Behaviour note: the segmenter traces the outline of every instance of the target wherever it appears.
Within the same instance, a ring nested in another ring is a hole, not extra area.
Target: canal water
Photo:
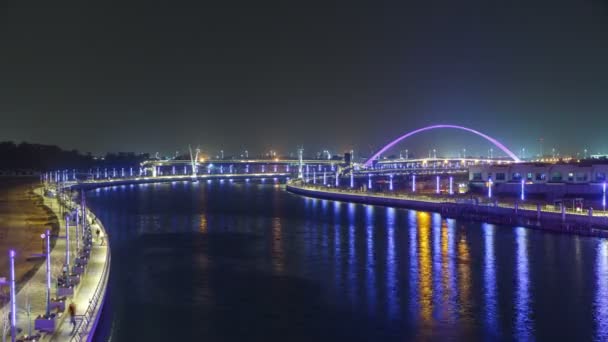
[[[107,228],[112,246],[112,266],[107,299],[96,337],[98,341],[356,341],[539,340],[608,340],[608,240],[556,234],[522,228],[446,219],[438,214],[306,198],[287,193],[281,186],[213,181],[196,183],[184,182],[103,188],[88,192],[88,202]]]

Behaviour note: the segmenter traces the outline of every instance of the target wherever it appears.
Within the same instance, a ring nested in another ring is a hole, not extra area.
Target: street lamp
[[[492,198],[492,188],[493,182],[491,178],[489,178],[488,181],[488,198]]]
[[[416,176],[414,173],[412,176],[412,192],[415,192],[416,190]]]
[[[41,238],[46,242],[46,305],[46,317],[50,317],[50,312],[51,290],[51,268],[50,237],[50,230],[47,229],[45,233],[41,234]]]
[[[451,175],[449,178],[449,194],[452,195],[453,195],[453,178]]]
[[[11,310],[10,314],[11,336],[11,342],[15,342],[16,338],[16,323],[17,325],[16,316],[16,307],[15,274],[15,258],[16,254],[14,250],[9,251],[10,275],[10,306]]]
[[[440,192],[440,176],[436,176],[436,194],[439,194]]]
[[[603,183],[602,200],[602,204],[604,212],[606,211],[606,195],[607,183],[605,182]]]

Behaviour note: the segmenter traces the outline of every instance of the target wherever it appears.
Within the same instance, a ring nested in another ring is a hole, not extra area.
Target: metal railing
[[[103,303],[110,271],[111,253],[109,242],[107,238],[106,242],[107,250],[102,273],[100,280],[97,285],[92,297],[89,299],[89,303],[83,315],[80,323],[77,327],[70,341],[75,341],[79,342],[84,340],[87,341],[91,340],[93,330],[90,330],[94,327],[96,320],[100,318],[97,316],[102,313],[97,311],[100,309],[100,303]],[[89,211],[89,215],[93,218],[91,222],[96,221],[99,226],[101,227],[105,235],[105,228],[101,222],[96,217],[93,213]]]
[[[445,196],[447,195],[415,194],[375,191],[338,188],[315,184],[308,184],[299,179],[290,181],[288,185],[293,187],[331,194],[347,194],[365,197],[371,197],[389,199],[406,200],[438,204],[442,203],[461,204],[473,204],[471,203],[464,203],[471,198],[455,195]],[[509,209],[515,209],[517,203],[518,210],[536,213],[538,209],[536,204],[532,204],[518,201],[514,202],[507,202],[495,200],[474,196],[478,200],[474,205],[477,207],[491,207]],[[564,212],[567,217],[589,217],[588,212],[565,208]],[[546,203],[539,208],[541,213],[561,214],[561,210],[549,204]],[[608,218],[608,212],[601,210],[597,210],[592,212],[592,217],[597,218]]]

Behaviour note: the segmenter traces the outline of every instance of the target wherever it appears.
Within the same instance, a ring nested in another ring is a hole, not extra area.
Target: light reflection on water
[[[515,337],[521,341],[528,341],[533,340],[533,328],[530,310],[529,274],[528,245],[527,235],[529,231],[522,227],[516,228],[516,272],[517,278],[515,304],[516,316]]]
[[[495,225],[485,223],[482,225],[484,234],[484,276],[485,322],[487,331],[491,336],[498,337],[498,322],[497,299],[496,267],[495,258],[495,249],[494,245],[495,237]]]
[[[594,306],[595,311],[596,329],[596,338],[598,341],[605,340],[608,336],[608,241],[604,240],[598,244],[596,254],[596,277],[597,287]]]
[[[179,303],[187,303],[190,293],[197,305],[187,310],[203,310],[203,320],[188,328],[211,340],[230,336],[230,331],[221,330],[222,335],[208,335],[200,331],[211,317],[220,317],[213,323],[219,326],[239,326],[251,321],[266,328],[281,324],[283,331],[299,331],[298,327],[314,326],[328,335],[311,335],[309,340],[346,340],[337,332],[327,332],[343,321],[353,332],[354,340],[534,340],[541,336],[559,336],[560,330],[573,329],[602,342],[608,334],[608,242],[604,240],[550,234],[532,230],[461,221],[423,212],[307,198],[289,195],[271,185],[217,183],[212,186],[200,182],[195,184],[159,184],[89,192],[90,201],[107,227],[118,265],[112,267],[113,273],[125,270],[125,285],[115,284],[110,307],[122,304],[122,297],[136,307],[140,304],[171,303],[171,297],[181,293]],[[548,268],[563,261],[556,253],[569,256],[575,267],[561,268],[559,272],[568,272],[559,285],[539,287],[538,282]],[[172,235],[178,236],[186,232],[196,233],[210,244],[195,244],[195,256],[174,258],[171,253],[175,248],[187,256],[189,247],[170,245]],[[572,296],[581,307],[569,327],[552,324],[570,312],[567,301],[551,300],[551,307],[541,306],[544,297]],[[182,273],[172,273],[176,262],[186,260],[188,272],[197,276],[177,283],[184,287],[165,293],[168,279],[180,279]],[[126,331],[139,323],[132,321],[133,312],[123,308],[114,312],[112,325]],[[160,247],[134,244],[140,237],[161,235]],[[130,297],[119,291],[132,288],[133,271],[139,291]],[[259,283],[251,285],[236,270],[251,272]],[[120,249],[127,255],[143,265],[130,265],[131,258],[124,258]],[[322,313],[335,311],[340,313],[328,318]],[[293,314],[301,311],[305,312],[291,323]],[[231,284],[235,278],[242,282],[241,286]],[[268,340],[286,340],[275,335]],[[239,315],[243,309],[250,314]],[[156,324],[146,328],[154,331]]]

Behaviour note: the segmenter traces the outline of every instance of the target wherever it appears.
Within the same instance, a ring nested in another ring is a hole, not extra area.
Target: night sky
[[[518,152],[523,147],[538,154],[538,138],[543,136],[545,152],[554,146],[564,153],[587,147],[593,152],[608,152],[608,3],[596,0],[470,1],[369,2],[285,1],[141,2],[137,3],[73,1],[70,7],[59,2],[4,0],[0,8],[0,139],[53,144],[95,153],[108,151],[167,152],[186,149],[188,144],[199,145],[210,153],[222,149],[233,155],[246,148],[253,153],[273,149],[282,153],[294,152],[299,145],[310,151],[327,148],[339,153],[352,148],[365,155],[405,131],[436,123],[463,124],[490,134]],[[468,134],[446,131],[426,134],[401,145],[422,155],[432,148],[456,154],[461,147],[486,153],[489,144]]]

